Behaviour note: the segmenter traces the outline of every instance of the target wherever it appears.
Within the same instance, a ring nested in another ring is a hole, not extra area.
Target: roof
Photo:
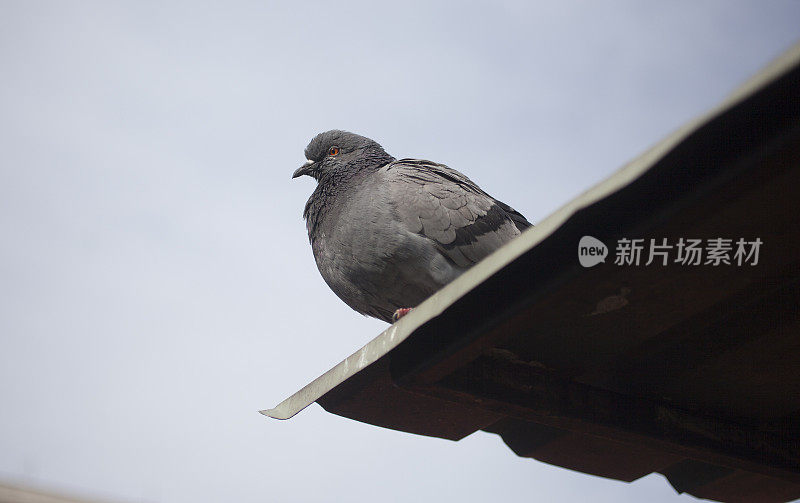
[[[379,426],[456,441],[480,429],[498,434],[516,454],[588,473],[630,482],[655,471],[664,474],[676,490],[704,498],[728,501],[786,501],[800,497],[800,257],[800,220],[797,215],[800,192],[800,44],[748,82],[720,106],[675,133],[465,273],[355,353],[274,408],[262,413],[285,420],[315,401],[329,412]],[[592,236],[609,247],[606,260],[590,268],[578,262],[578,244],[583,236]],[[700,266],[675,262],[678,245],[699,238],[706,253]],[[624,240],[644,239],[640,265],[616,264]],[[710,248],[730,245],[729,264],[705,265]],[[739,238],[745,246],[760,241],[759,257],[735,256]],[[672,253],[666,266],[658,254],[645,266],[652,244],[673,246],[653,249]]]
[[[101,503],[101,501],[94,499],[84,499],[73,495],[69,496],[59,492],[49,491],[20,486],[15,484],[7,484],[0,480],[0,503]]]

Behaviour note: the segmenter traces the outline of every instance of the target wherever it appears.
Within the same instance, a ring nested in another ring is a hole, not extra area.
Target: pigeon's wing
[[[459,267],[467,268],[476,263],[532,225],[523,216],[512,208],[488,195],[463,174],[444,165],[416,159],[401,159],[392,162],[383,168],[397,215],[410,231],[424,235],[433,241],[440,252]]]

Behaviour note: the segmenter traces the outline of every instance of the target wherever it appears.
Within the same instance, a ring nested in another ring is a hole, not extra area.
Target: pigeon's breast
[[[415,306],[463,272],[438,253],[430,240],[406,228],[395,214],[393,202],[380,185],[361,184],[354,190],[341,194],[317,222],[311,237],[315,260],[324,280],[340,298],[357,311],[384,319],[398,308]]]

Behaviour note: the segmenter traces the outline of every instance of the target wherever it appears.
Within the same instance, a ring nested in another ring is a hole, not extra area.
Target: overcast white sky
[[[479,432],[457,443],[386,430],[331,415],[314,405],[289,421],[277,422],[256,413],[279,402],[378,334],[386,324],[356,315],[331,293],[316,270],[300,214],[315,181],[289,177],[303,161],[303,149],[313,134],[336,127],[375,138],[394,156],[422,157],[451,165],[536,222],[693,117],[721,101],[736,86],[800,38],[800,2],[727,1],[623,2],[395,2],[391,6],[368,2],[76,2],[0,1],[0,479],[114,500],[150,502],[375,501],[521,501],[684,502],[661,476],[652,475],[628,485],[515,457],[496,436]]]

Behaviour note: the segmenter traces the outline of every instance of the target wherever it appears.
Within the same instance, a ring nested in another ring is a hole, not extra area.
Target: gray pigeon
[[[304,214],[314,257],[323,278],[337,296],[357,312],[389,322],[404,314],[531,225],[520,213],[488,195],[461,173],[444,165],[424,160],[406,158],[397,160],[371,139],[345,131],[331,130],[315,136],[305,150],[307,162],[294,172],[293,178],[308,174],[319,182],[305,206]]]

